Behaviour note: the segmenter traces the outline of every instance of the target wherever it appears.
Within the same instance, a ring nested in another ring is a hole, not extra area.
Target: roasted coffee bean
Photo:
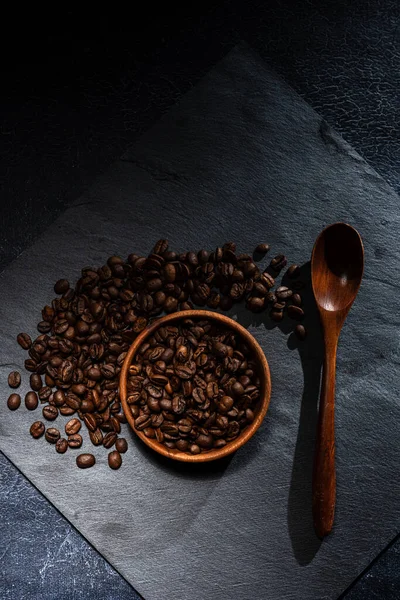
[[[31,359],[26,359],[24,362],[25,369],[28,371],[33,372],[37,371],[38,367],[38,364],[35,360]]]
[[[300,268],[298,265],[294,264],[290,266],[287,271],[287,274],[289,278],[296,278],[300,273]]]
[[[114,470],[116,470],[120,468],[122,464],[122,458],[120,454],[117,450],[110,452],[108,456],[108,463],[110,468]]]
[[[302,320],[304,317],[304,313],[303,309],[298,306],[294,305],[290,305],[287,310],[289,317],[296,320]]]
[[[200,446],[196,444],[191,444],[189,447],[189,449],[190,453],[196,455],[196,454],[200,454],[201,450]]]
[[[256,253],[254,254],[266,254],[270,249],[270,245],[266,243],[261,243],[257,245],[254,252]]]
[[[60,389],[58,389],[54,394],[54,396],[53,397],[55,406],[60,407],[62,407],[64,404],[66,399],[64,391]]]
[[[302,298],[300,294],[299,293],[295,293],[291,298],[292,303],[297,306],[302,306]]]
[[[58,429],[54,428],[48,428],[45,432],[45,437],[48,442],[54,444],[60,439],[60,433]]]
[[[258,297],[250,297],[247,301],[246,305],[249,310],[256,313],[260,312],[264,309],[265,303],[265,302],[264,298]]]
[[[56,451],[61,454],[64,454],[67,450],[69,445],[66,439],[65,438],[62,438],[58,439],[55,445]]]
[[[297,324],[295,328],[295,333],[299,340],[303,340],[306,338],[307,334],[306,330],[304,326],[300,324]]]
[[[38,398],[36,393],[32,391],[29,391],[25,396],[25,405],[28,410],[34,410],[37,408],[38,404]]]
[[[90,439],[93,444],[93,445],[98,446],[102,444],[103,442],[103,435],[102,431],[98,428],[97,428],[93,431],[89,431],[89,435]]]
[[[276,295],[279,301],[280,300],[286,300],[292,296],[293,294],[292,290],[285,286],[280,286],[276,291]]]
[[[32,342],[31,337],[26,333],[19,333],[17,337],[17,341],[20,346],[25,350],[29,350],[30,346],[31,348]]]
[[[30,430],[30,434],[36,439],[40,438],[44,433],[45,431],[45,427],[44,423],[40,421],[36,421],[31,425]]]
[[[86,454],[81,454],[77,456],[76,461],[77,466],[82,469],[90,468],[95,465],[96,460],[94,456],[92,454],[84,453]]]
[[[7,405],[9,409],[13,411],[18,409],[20,407],[21,401],[21,397],[18,393],[14,393],[9,396],[9,397],[7,401]]]
[[[69,288],[69,282],[65,279],[61,279],[57,281],[54,286],[54,290],[56,294],[64,294]]]
[[[48,405],[43,407],[42,412],[44,418],[51,421],[55,420],[57,417],[59,412],[57,407],[53,405]]]
[[[278,254],[272,259],[269,266],[277,272],[281,270],[286,266],[287,262],[287,261],[286,257],[282,254]]]
[[[108,449],[112,447],[115,443],[117,440],[117,434],[114,432],[111,432],[107,433],[102,442],[104,447]]]
[[[127,451],[128,447],[127,440],[126,442],[125,438],[118,438],[115,443],[116,450],[120,453],[124,453]]]
[[[18,371],[14,371],[9,373],[8,378],[8,383],[9,387],[13,388],[17,388],[20,386],[21,382],[21,376],[19,372]]]
[[[38,395],[41,402],[43,402],[49,399],[49,398],[52,394],[52,390],[51,387],[47,386],[42,386],[38,392]]]
[[[42,380],[41,376],[40,375],[36,373],[32,373],[30,377],[30,386],[34,391],[38,391],[43,387]]]
[[[78,433],[71,435],[68,436],[68,446],[71,448],[80,448],[82,444],[82,436]]]
[[[76,434],[80,431],[81,427],[81,422],[78,418],[74,418],[67,422],[65,426],[65,432],[68,436]]]
[[[279,310],[274,310],[270,312],[270,316],[273,321],[278,322],[282,321],[283,317],[283,311]]]
[[[83,420],[89,431],[95,431],[97,427],[97,423],[96,419],[93,414],[88,413],[83,415]]]

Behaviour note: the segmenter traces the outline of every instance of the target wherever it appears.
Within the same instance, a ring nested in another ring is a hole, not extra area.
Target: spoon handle
[[[315,531],[320,538],[330,533],[333,525],[335,508],[336,486],[335,457],[335,428],[334,423],[335,389],[336,357],[338,337],[335,333],[330,333],[325,330],[325,355],[323,369],[316,442],[313,479],[313,515]]]

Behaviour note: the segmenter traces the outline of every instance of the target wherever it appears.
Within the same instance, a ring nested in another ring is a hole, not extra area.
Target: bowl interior
[[[254,434],[261,424],[268,409],[271,391],[271,384],[269,366],[263,351],[253,336],[243,327],[235,321],[224,315],[206,310],[189,310],[175,313],[162,317],[153,323],[149,327],[139,334],[129,349],[120,374],[120,394],[122,406],[129,425],[143,442],[158,453],[174,460],[191,463],[212,461],[229,455],[245,444]],[[180,321],[185,318],[202,319],[208,319],[216,322],[220,325],[233,330],[242,337],[251,350],[258,367],[258,374],[260,378],[260,398],[255,413],[255,417],[252,423],[245,428],[236,439],[227,443],[223,448],[210,450],[196,455],[192,455],[175,449],[170,449],[153,439],[146,437],[142,432],[137,430],[134,425],[134,419],[127,401],[127,384],[130,364],[134,361],[135,355],[142,343],[160,327],[169,324]]]

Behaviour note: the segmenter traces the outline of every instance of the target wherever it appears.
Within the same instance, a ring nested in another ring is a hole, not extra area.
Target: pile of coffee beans
[[[216,448],[221,448],[238,437],[241,431],[254,420],[254,414],[260,395],[260,381],[257,371],[257,365],[248,347],[238,334],[207,320],[184,319],[178,326],[168,325],[161,327],[141,345],[129,370],[127,402],[130,406],[136,429],[149,438],[153,438],[170,449],[174,449],[193,454],[197,454]]]
[[[138,333],[144,330],[150,320],[162,314],[198,307],[206,307],[227,311],[237,302],[244,301],[248,309],[254,312],[268,311],[273,321],[280,322],[285,314],[300,322],[304,315],[300,293],[303,284],[298,280],[299,266],[293,265],[286,271],[292,286],[280,286],[274,291],[276,277],[287,264],[286,256],[279,254],[272,258],[267,268],[262,270],[255,263],[269,251],[269,244],[258,244],[253,255],[237,254],[235,243],[229,242],[211,252],[204,250],[180,253],[170,250],[167,239],[158,241],[148,257],[130,254],[126,260],[118,256],[111,256],[101,268],[84,267],[75,285],[71,285],[66,279],[61,279],[53,286],[57,297],[42,309],[42,318],[37,327],[40,335],[33,340],[28,333],[20,333],[17,337],[18,344],[29,353],[24,368],[31,373],[30,384],[31,389],[24,398],[26,409],[33,411],[42,405],[42,418],[50,424],[55,422],[59,415],[76,419],[83,423],[92,444],[111,450],[108,461],[111,468],[119,468],[122,461],[121,454],[127,450],[126,441],[120,437],[122,423],[126,422],[118,396],[119,374],[129,346]],[[60,430],[53,426],[47,429],[43,421],[37,421],[31,426],[32,437],[44,437],[60,454],[71,448],[80,448],[81,433],[67,433],[65,438],[61,437]],[[77,465],[82,468],[93,466],[96,462],[92,455],[85,454],[77,456]],[[20,394],[12,393],[7,402],[11,410],[17,410],[21,403]],[[10,373],[9,384],[14,389],[20,385],[21,377],[17,371]],[[307,335],[304,327],[299,322],[295,329],[296,334],[301,340]]]

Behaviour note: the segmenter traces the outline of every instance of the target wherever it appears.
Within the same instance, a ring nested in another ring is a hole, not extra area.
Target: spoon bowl
[[[360,285],[363,273],[363,245],[359,233],[352,227],[344,223],[336,223],[325,229],[318,238],[315,244],[312,256],[312,274],[313,290],[318,307],[328,311],[343,310],[354,301]]]
[[[361,236],[353,227],[344,223],[336,223],[324,229],[316,240],[312,254],[311,265],[312,287],[322,323],[325,350],[315,452],[313,483],[313,511],[314,525],[317,535],[323,537],[331,531],[334,518],[336,491],[334,418],[336,363],[337,346],[341,329],[358,292],[362,279],[364,264],[364,252]]]

